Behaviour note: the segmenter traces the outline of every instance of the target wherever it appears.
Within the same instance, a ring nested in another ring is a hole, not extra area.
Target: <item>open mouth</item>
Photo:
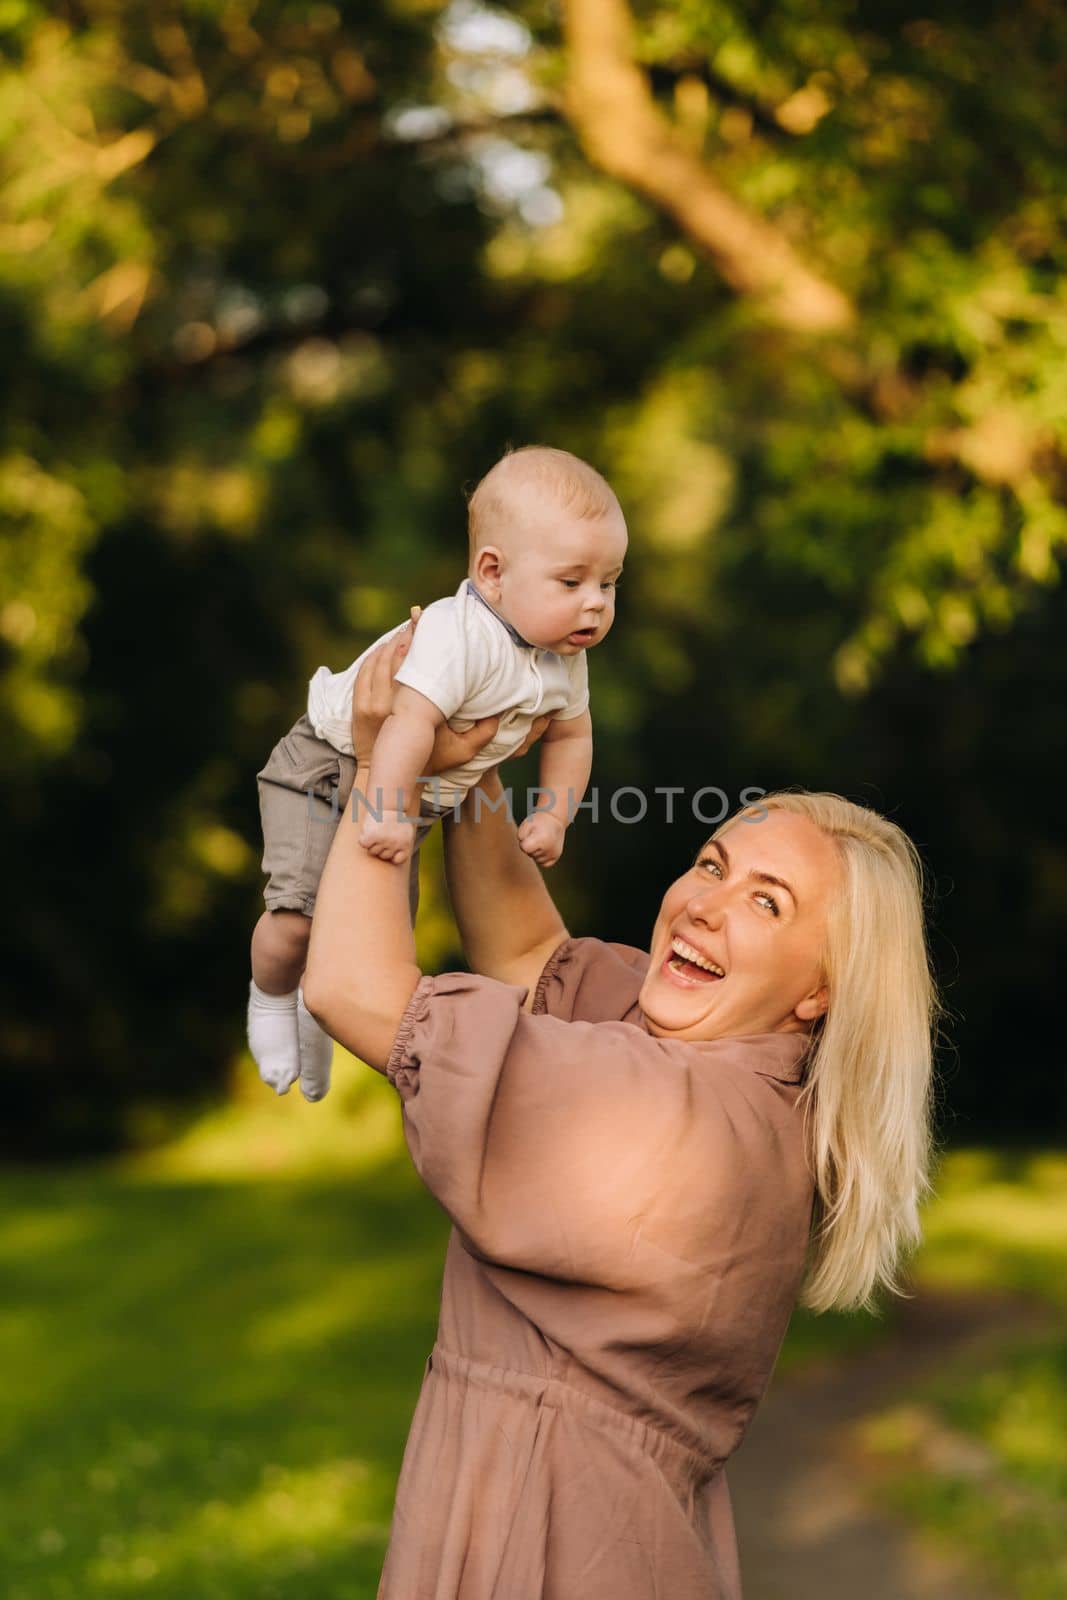
[[[596,627],[573,631],[568,637],[570,643],[580,645],[589,643],[595,638],[597,631]]]
[[[725,976],[724,970],[680,938],[674,938],[663,965],[672,975],[691,983],[708,985],[722,980]]]

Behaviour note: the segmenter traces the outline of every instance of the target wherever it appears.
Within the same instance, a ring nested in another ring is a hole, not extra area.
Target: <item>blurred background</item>
[[[949,1011],[937,1090],[939,1165],[910,1299],[878,1316],[795,1318],[772,1390],[732,1475],[749,1599],[1056,1597],[1067,1593],[1067,1094],[1059,970],[1067,927],[1067,822],[1063,816],[1067,603],[1067,15],[1048,0],[852,6],[840,0],[548,0],[490,8],[471,0],[362,0],[356,5],[236,0],[0,0],[0,522],[0,694],[9,902],[0,1039],[4,1080],[0,1438],[11,1478],[0,1503],[0,1568],[10,1600],[374,1596],[403,1441],[433,1334],[446,1222],[409,1171],[389,1086],[339,1053],[328,1101],[274,1100],[243,1049],[249,933],[262,903],[255,773],[300,711],[315,666],[341,667],[416,603],[455,591],[465,569],[465,493],[510,443],[550,442],[588,457],[616,486],[632,531],[615,632],[591,660],[598,787],[746,787],[830,788],[889,814],[913,836],[927,863],[932,952]],[[582,820],[552,883],[571,929],[644,944],[662,891],[706,833],[682,805],[673,824]],[[427,968],[461,964],[434,842],[426,855],[419,955]],[[816,1517],[804,1462],[821,1461]]]

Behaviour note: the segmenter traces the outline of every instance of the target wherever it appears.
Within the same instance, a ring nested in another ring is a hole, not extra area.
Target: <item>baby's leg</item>
[[[270,995],[280,996],[291,994],[298,986],[305,966],[312,919],[300,912],[289,910],[276,910],[263,912],[254,930],[251,946],[252,979],[259,989]]]
[[[280,1094],[285,1094],[299,1075],[303,1095],[311,1102],[322,1098],[329,1089],[333,1043],[306,1009],[299,983],[304,970],[312,920],[301,913],[282,910],[262,914],[252,939],[252,972],[247,1023],[249,1047],[264,1081]]]
[[[269,879],[265,892],[267,908],[253,934],[251,950],[252,975],[248,1005],[248,1042],[262,1079],[282,1095],[300,1078],[302,1094],[309,1100],[320,1099],[328,1087],[333,1045],[304,1008],[299,987],[306,961],[315,898],[329,847],[354,779],[355,763],[316,738],[305,715],[276,747],[258,778],[264,845],[263,868]]]
[[[265,911],[254,929],[251,948],[252,972],[247,1013],[248,1045],[264,1082],[281,1094],[286,1093],[300,1073],[299,998],[298,986],[304,966],[311,925],[310,919],[297,911]]]

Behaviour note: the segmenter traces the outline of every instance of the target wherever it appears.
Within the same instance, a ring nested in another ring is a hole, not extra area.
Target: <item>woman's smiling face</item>
[[[650,964],[639,999],[650,1032],[657,1037],[708,1039],[766,1032],[803,1032],[828,1007],[821,966],[830,901],[840,882],[841,867],[834,842],[806,817],[772,808],[758,821],[734,820],[720,837],[704,845],[694,866],[666,892],[653,933]],[[710,963],[722,976],[706,970]]]

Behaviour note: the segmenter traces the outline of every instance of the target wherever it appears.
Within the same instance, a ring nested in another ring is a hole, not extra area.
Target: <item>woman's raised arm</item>
[[[369,788],[370,765],[359,764],[350,801],[338,825],[318,891],[303,982],[304,1003],[328,1034],[369,1065],[382,1070],[391,1050],[399,1022],[421,976],[416,960],[408,899],[408,868],[375,858],[359,843],[357,821],[361,799]]]
[[[495,772],[467,795],[458,820],[446,819],[444,840],[446,879],[466,958],[473,972],[527,988],[526,1010],[531,1009],[537,981],[550,955],[569,935],[537,865],[520,849],[514,822],[508,816],[506,795]]]
[[[395,673],[409,645],[415,622],[372,653],[357,676],[353,699],[353,742],[359,768],[351,800],[333,845],[320,888],[303,986],[305,1003],[332,1036],[372,1065],[381,1066],[404,1006],[419,977],[407,905],[407,873],[368,856],[359,844],[352,814],[368,784],[370,758],[379,729],[392,708]],[[568,934],[535,863],[521,851],[496,774],[488,774],[478,792],[468,795],[458,822],[445,820],[445,858],[449,890],[467,959],[474,971],[528,988],[527,1010],[545,962]],[[494,735],[498,720],[491,717],[462,735],[438,728],[430,772],[464,763]],[[528,743],[544,729],[539,720]]]

